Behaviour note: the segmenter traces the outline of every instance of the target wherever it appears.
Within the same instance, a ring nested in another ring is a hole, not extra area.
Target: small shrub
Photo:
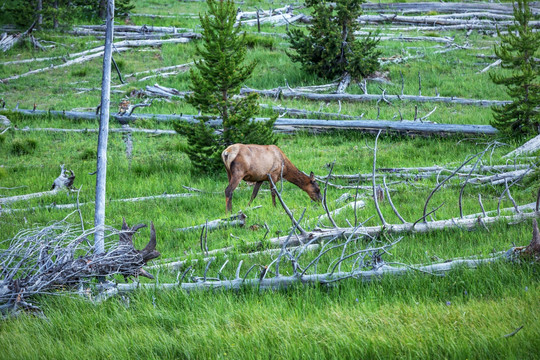
[[[86,77],[88,73],[88,69],[86,67],[77,70],[73,70],[70,75],[74,77]]]
[[[96,149],[92,148],[87,148],[82,151],[81,150],[80,156],[79,156],[81,160],[92,160],[96,159],[97,155]]]
[[[11,152],[16,155],[24,155],[33,153],[37,147],[37,141],[34,139],[14,139],[12,143],[12,147]]]
[[[254,34],[246,34],[245,38],[246,42],[246,46],[249,48],[253,48],[257,46],[262,47],[268,49],[274,49],[276,43],[274,38],[270,37],[258,36]]]
[[[116,63],[118,67],[121,71],[123,71],[126,65],[126,63],[123,59],[119,59],[114,61],[116,62]]]

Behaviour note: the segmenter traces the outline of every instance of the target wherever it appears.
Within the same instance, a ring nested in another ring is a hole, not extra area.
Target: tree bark
[[[101,104],[101,110],[97,152],[96,198],[94,224],[96,231],[94,238],[95,246],[94,250],[96,254],[104,253],[104,241],[105,209],[107,158],[107,148],[109,125],[110,91],[111,65],[114,23],[114,0],[107,0],[107,26],[103,64]]]

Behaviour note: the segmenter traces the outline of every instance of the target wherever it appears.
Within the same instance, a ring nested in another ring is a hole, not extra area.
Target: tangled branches
[[[17,312],[21,310],[39,311],[39,308],[28,302],[29,298],[38,294],[49,293],[60,290],[68,290],[91,282],[96,277],[102,277],[120,274],[126,278],[142,276],[154,278],[142,268],[147,262],[161,255],[156,249],[156,236],[153,222],[151,226],[150,241],[142,251],[135,249],[132,240],[133,235],[141,228],[146,227],[145,223],[129,227],[124,219],[121,231],[110,228],[107,229],[107,240],[119,235],[119,241],[107,241],[105,253],[95,253],[94,248],[89,239],[94,233],[95,229],[84,231],[77,230],[65,219],[45,227],[21,231],[13,238],[7,241],[8,245],[0,253],[0,311],[4,313]]]

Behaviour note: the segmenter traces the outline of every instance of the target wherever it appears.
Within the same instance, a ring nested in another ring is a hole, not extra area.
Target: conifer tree
[[[361,4],[365,0],[335,0],[331,2],[324,0],[306,0],[306,6],[313,8],[313,19],[306,35],[301,29],[293,29],[288,32],[293,51],[287,55],[294,61],[301,63],[305,71],[314,73],[323,78],[332,79],[344,76],[347,72],[354,78],[362,78],[379,69],[378,57],[381,53],[377,48],[379,39],[371,34],[361,39],[357,38],[353,33],[361,28],[356,18],[362,14]]]
[[[534,32],[529,23],[533,17],[529,7],[529,0],[517,0],[517,6],[514,4],[514,24],[508,28],[508,32],[504,35],[497,31],[502,43],[495,47],[495,53],[502,61],[500,66],[511,71],[509,75],[490,74],[492,81],[497,84],[506,86],[506,91],[513,99],[512,103],[498,107],[493,107],[494,117],[492,125],[508,135],[515,136],[520,136],[533,133],[540,133],[540,64],[535,58],[540,52],[540,33]]]
[[[196,126],[184,123],[175,123],[175,128],[178,132],[187,136],[188,143],[183,151],[187,153],[194,167],[200,170],[210,170],[223,167],[220,156],[222,151],[229,145],[235,143],[274,144],[276,140],[272,131],[275,118],[262,122],[250,121],[259,111],[257,94],[251,94],[245,97],[233,98],[240,93],[241,85],[250,78],[257,63],[243,64],[246,56],[246,45],[245,34],[241,34],[240,26],[236,26],[236,7],[233,0],[207,0],[209,12],[200,18],[202,27],[202,36],[203,46],[197,47],[196,54],[202,58],[195,62],[196,70],[192,69],[190,73],[192,94],[185,99],[204,115]],[[208,121],[219,118],[223,121],[223,132],[218,133],[208,126]]]

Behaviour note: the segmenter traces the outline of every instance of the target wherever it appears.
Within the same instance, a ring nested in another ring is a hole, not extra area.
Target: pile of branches
[[[97,277],[107,277],[121,274],[125,279],[142,276],[154,279],[143,267],[146,263],[161,255],[156,249],[156,235],[153,222],[151,226],[150,240],[143,250],[136,250],[131,239],[140,228],[146,227],[145,223],[129,227],[124,219],[121,231],[110,228],[106,229],[108,241],[104,253],[96,253],[90,239],[96,229],[81,231],[66,220],[69,216],[61,221],[53,223],[45,227],[20,231],[16,236],[0,245],[4,250],[0,250],[0,313],[13,315],[23,310],[40,313],[40,309],[28,301],[35,295],[83,288]],[[117,234],[120,240],[111,241]]]

